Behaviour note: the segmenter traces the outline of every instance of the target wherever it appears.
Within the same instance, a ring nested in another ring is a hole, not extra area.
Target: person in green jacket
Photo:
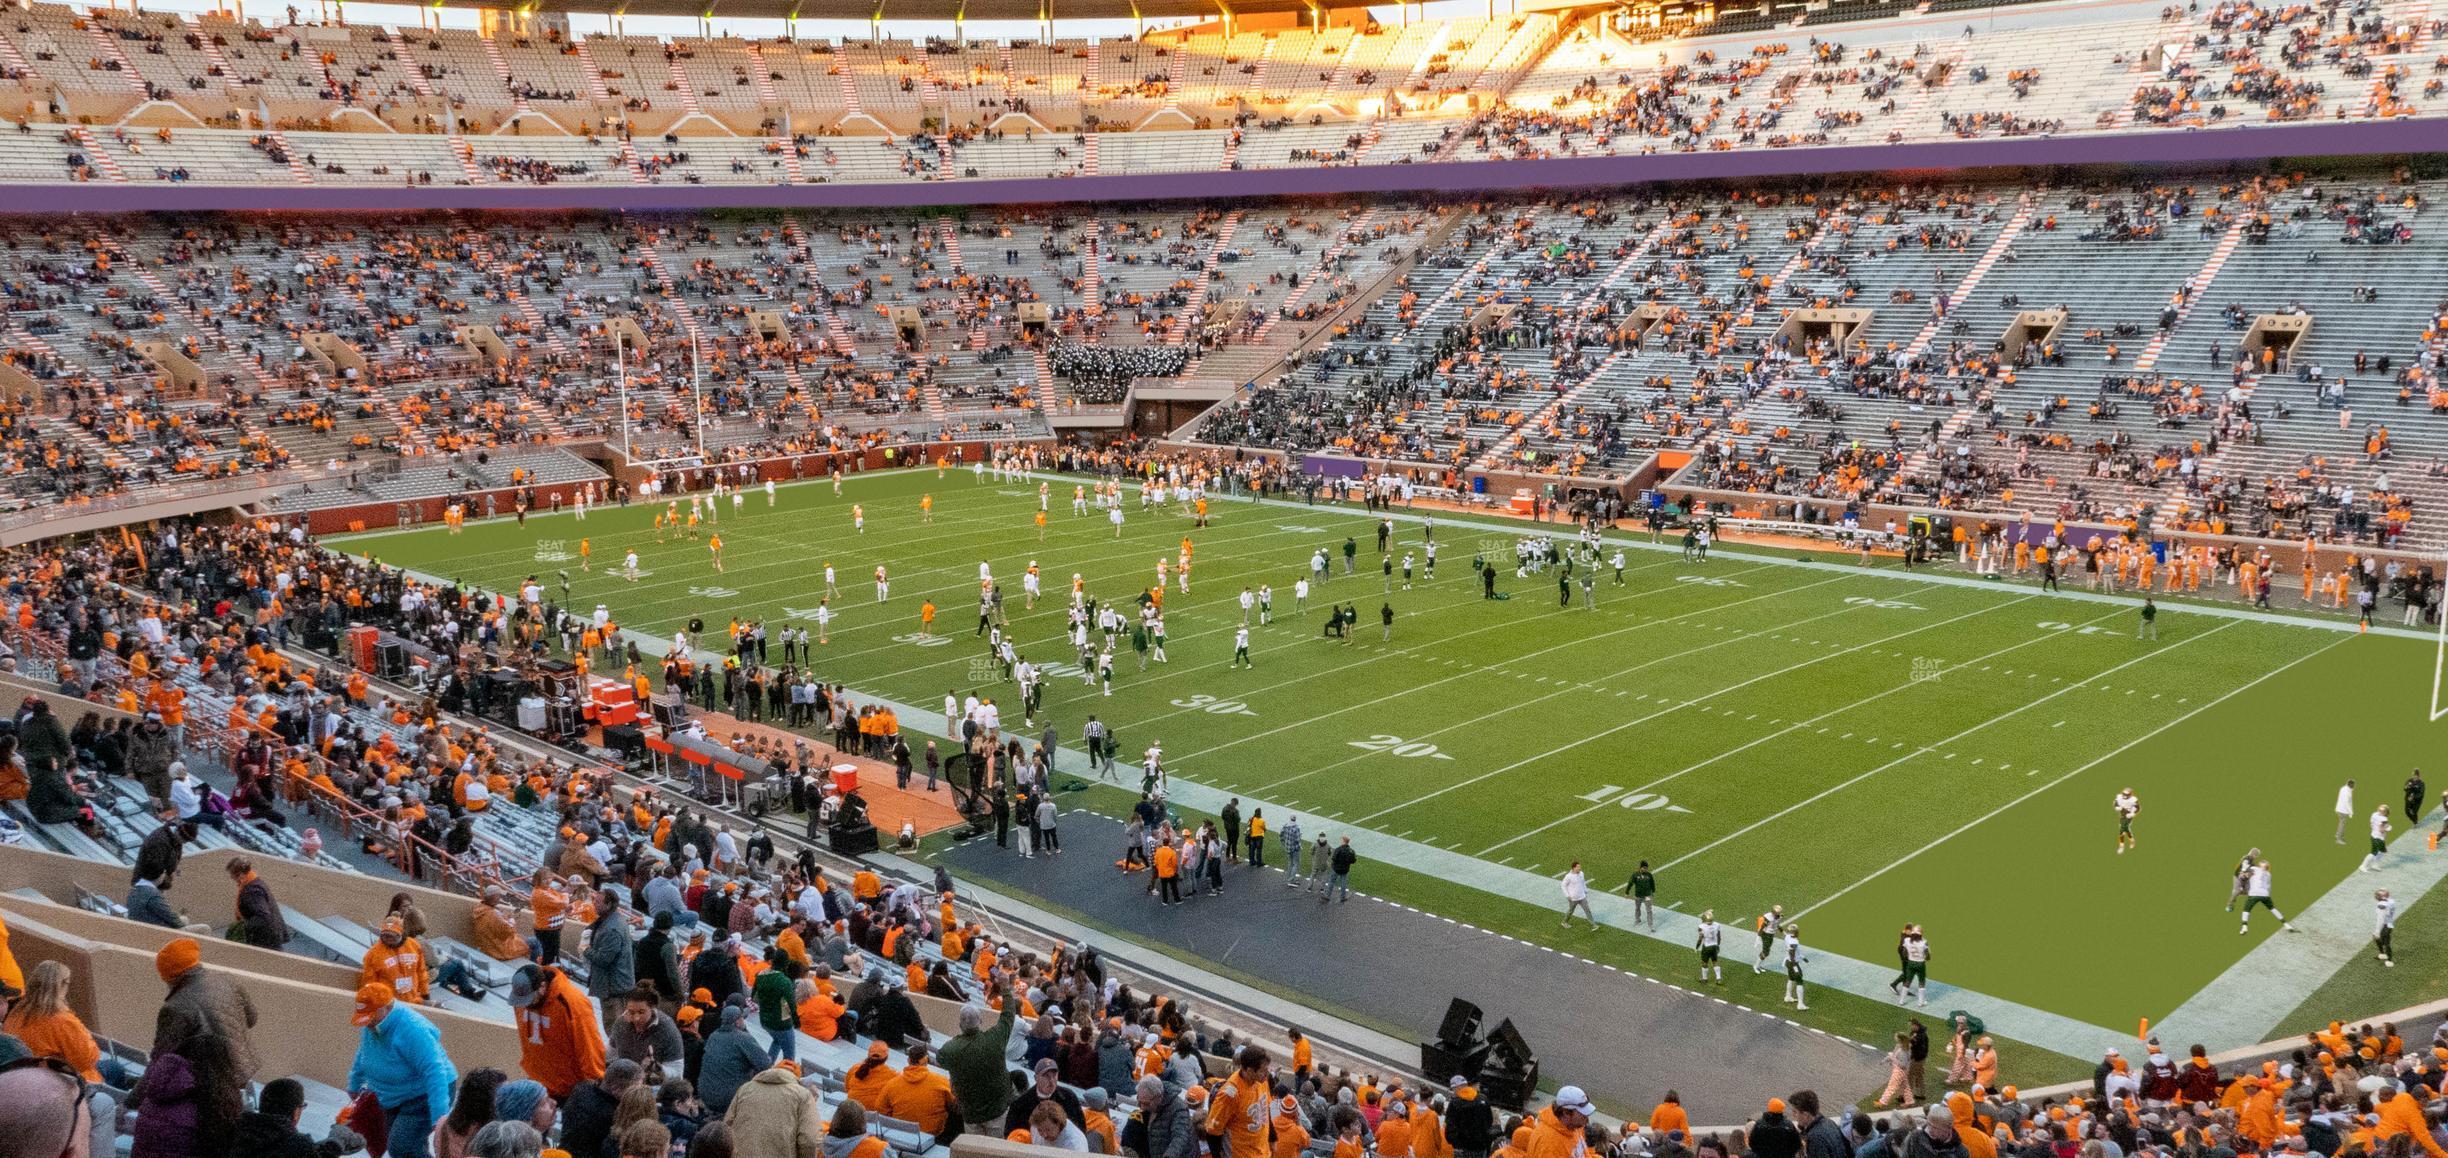
[[[757,1007],[760,1026],[772,1037],[767,1060],[777,1063],[784,1060],[797,1061],[798,1020],[793,996],[795,984],[784,968],[788,958],[779,948],[770,948],[766,955],[766,968],[759,973],[750,993]]]
[[[1001,1014],[989,1027],[987,1007],[976,1004],[964,1005],[959,1014],[959,1033],[943,1045],[938,1055],[968,1128],[996,1136],[1014,1092],[1008,1073],[1007,1050],[1013,1027],[1017,1000],[1007,981],[997,982]]]

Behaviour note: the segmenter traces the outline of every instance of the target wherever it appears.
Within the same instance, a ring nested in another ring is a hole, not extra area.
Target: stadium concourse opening
[[[1623,3],[1382,10],[1269,0],[946,6],[622,3],[421,10],[410,28],[307,14],[12,7],[0,32],[0,492],[0,877],[0,1152],[216,1158],[380,1150],[409,1158],[1023,1158],[1053,1150],[1153,1158],[2254,1158],[2446,1156],[2439,770],[2448,491],[2443,31],[2427,0]],[[799,19],[867,19],[864,36],[802,36]],[[629,18],[698,17],[696,36],[630,28]]]

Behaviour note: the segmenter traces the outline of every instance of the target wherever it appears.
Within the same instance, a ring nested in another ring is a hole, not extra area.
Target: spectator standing
[[[280,905],[267,884],[258,877],[251,858],[237,855],[226,862],[226,870],[237,890],[236,919],[230,930],[231,938],[253,946],[278,950],[286,946],[291,936],[282,915]]]
[[[201,946],[189,937],[167,943],[156,955],[157,973],[170,989],[157,1014],[152,1054],[179,1053],[184,1042],[197,1035],[211,1035],[228,1041],[240,1088],[253,1079],[258,1065],[249,1034],[257,1022],[257,1012],[244,988],[200,964]]]
[[[961,1117],[970,1129],[994,1135],[1013,1096],[1006,1059],[1017,1001],[1007,982],[998,985],[1001,1013],[991,1025],[987,1024],[988,1009],[976,1004],[964,1005],[959,1014],[959,1033],[941,1048],[943,1067],[959,1103]]]
[[[758,1010],[758,1025],[767,1033],[769,1041],[768,1061],[796,1060],[799,1017],[794,998],[794,987],[785,967],[786,957],[779,948],[768,948],[765,968],[759,973],[750,993]]]
[[[575,1155],[600,1153],[606,1150],[608,1140],[617,1139],[615,1118],[623,1098],[640,1080],[641,1070],[637,1063],[623,1059],[611,1061],[599,1079],[580,1083],[562,1103],[560,1147]]]
[[[76,823],[84,816],[85,802],[68,777],[76,759],[68,734],[51,712],[48,701],[29,696],[19,717],[19,755],[27,762],[30,784],[27,808],[40,823]]]
[[[881,1113],[913,1123],[934,1140],[947,1143],[963,1131],[963,1116],[953,1086],[945,1074],[927,1066],[929,1052],[925,1044],[912,1044],[905,1053],[906,1063],[902,1070],[883,1086],[880,1095]]]
[[[1538,1113],[1533,1123],[1528,1158],[1579,1158],[1585,1151],[1585,1137],[1592,1107],[1585,1093],[1577,1086],[1568,1085],[1561,1088],[1550,1105]]]
[[[144,1079],[130,1095],[128,1106],[137,1113],[131,1135],[131,1158],[214,1158],[231,1153],[227,1146],[245,1109],[243,1082],[233,1080],[228,1040],[207,1033],[188,1039],[177,1053],[151,1056]]]
[[[627,931],[627,917],[618,891],[608,888],[600,891],[597,902],[598,917],[587,929],[585,956],[588,967],[587,993],[600,1002],[602,1021],[608,1026],[626,994],[635,987],[637,979],[634,944]]]
[[[520,1043],[522,1073],[541,1083],[556,1100],[566,1100],[582,1082],[596,1080],[605,1072],[605,1044],[595,1016],[589,1011],[587,998],[557,966],[523,965],[513,977],[510,996]]]
[[[1332,871],[1327,885],[1320,897],[1321,904],[1340,896],[1340,900],[1347,903],[1350,896],[1348,881],[1350,872],[1356,863],[1356,852],[1351,848],[1350,839],[1347,835],[1332,850],[1326,866]]]
[[[1918,1128],[1906,1130],[1900,1149],[1900,1158],[1968,1158],[1968,1152],[1962,1140],[1956,1133],[1954,1117],[1943,1110],[1932,1110]],[[2097,1142],[2084,1148],[2088,1152],[2097,1149]]]
[[[1286,887],[1301,887],[1304,872],[1306,847],[1303,841],[1303,832],[1297,816],[1288,818],[1278,833],[1286,861]]]
[[[361,1029],[359,1046],[346,1083],[349,1094],[373,1093],[385,1112],[388,1140],[386,1153],[393,1158],[429,1158],[429,1140],[442,1108],[449,1106],[456,1072],[442,1047],[436,1027],[418,1012],[395,1000],[391,988],[370,984],[359,989],[352,1023]]]
[[[1822,1115],[1819,1097],[1813,1089],[1795,1092],[1788,1100],[1796,1127],[1801,1130],[1804,1158],[1852,1158],[1852,1150],[1838,1124]]]
[[[176,746],[158,714],[148,713],[132,732],[125,757],[126,774],[140,783],[145,789],[150,807],[158,813],[171,807],[172,765],[177,762]]]
[[[1802,1134],[1786,1116],[1787,1104],[1783,1099],[1771,1098],[1767,1103],[1765,1111],[1754,1123],[1748,1135],[1753,1158],[1796,1158],[1802,1150]]]
[[[1135,1089],[1137,1111],[1124,1132],[1124,1148],[1143,1158],[1195,1158],[1199,1151],[1196,1125],[1187,1102],[1180,1091],[1173,1089],[1161,1078],[1151,1075],[1140,1079]]]
[[[606,1051],[611,1058],[629,1060],[646,1069],[650,1077],[656,1072],[677,1077],[685,1063],[685,1044],[674,1017],[659,1008],[654,990],[642,985],[627,993],[621,1002],[622,1012],[613,1022]]]
[[[1456,1158],[1486,1158],[1495,1139],[1496,1122],[1494,1112],[1475,1087],[1456,1074],[1449,1084],[1450,1094],[1445,1120],[1446,1139]]]
[[[795,1061],[768,1067],[738,1091],[724,1118],[732,1136],[735,1154],[742,1158],[818,1158],[822,1131],[817,1103],[813,1095],[802,1085]]]

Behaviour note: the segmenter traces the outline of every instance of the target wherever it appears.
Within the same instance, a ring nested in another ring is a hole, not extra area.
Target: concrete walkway
[[[1124,840],[1120,823],[1090,810],[1071,810],[1060,819],[1064,853],[1022,858],[1018,847],[999,849],[990,834],[955,847],[941,856],[959,878],[988,880],[1074,908],[1096,924],[1215,963],[1403,1031],[1411,1065],[1417,1039],[1432,1037],[1452,997],[1481,1005],[1489,1028],[1510,1018],[1540,1061],[1543,1082],[1581,1084],[1606,1111],[1642,1119],[1667,1088],[1676,1088],[1696,1122],[1736,1122],[1755,1116],[1767,1099],[1812,1087],[1839,1104],[1875,1093],[1888,1073],[1881,1054],[1865,1046],[1697,991],[1624,972],[1570,952],[1587,927],[1557,931],[1553,946],[1528,943],[1356,892],[1349,902],[1324,903],[1321,893],[1290,887],[1282,867],[1227,866],[1223,894],[1165,907],[1146,894],[1146,874],[1124,874],[1113,867]],[[1354,875],[1366,883],[1366,862]]]

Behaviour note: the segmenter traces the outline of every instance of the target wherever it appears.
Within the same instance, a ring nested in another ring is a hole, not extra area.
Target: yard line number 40
[[[1661,810],[1678,813],[1690,813],[1690,809],[1671,803],[1666,796],[1643,791],[1626,792],[1623,786],[1603,785],[1597,789],[1577,798],[1595,804],[1613,804],[1622,808],[1643,811]]]

